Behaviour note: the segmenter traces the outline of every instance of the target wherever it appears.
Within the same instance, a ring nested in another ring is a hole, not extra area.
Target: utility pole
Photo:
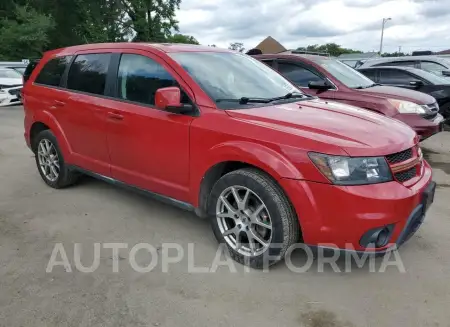
[[[391,18],[383,18],[382,24],[381,37],[380,46],[379,55],[381,56],[383,48],[383,41],[384,31],[385,25],[387,21],[391,20]]]
[[[400,55],[401,52],[401,48],[403,47],[399,46],[399,50],[398,52]]]

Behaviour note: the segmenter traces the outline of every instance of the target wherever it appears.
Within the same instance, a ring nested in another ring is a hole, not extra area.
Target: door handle
[[[108,115],[110,119],[119,120],[123,120],[124,117],[122,115],[112,112],[108,112]]]

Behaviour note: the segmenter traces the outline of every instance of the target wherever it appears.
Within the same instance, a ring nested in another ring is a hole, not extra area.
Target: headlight
[[[339,156],[335,156],[317,153],[309,153],[309,157],[320,171],[332,182],[339,185],[354,185],[371,184],[387,182],[393,180],[391,172],[387,163],[384,157],[358,157],[358,158]]]
[[[388,99],[388,100],[391,104],[395,106],[399,113],[403,113],[422,114],[426,114],[427,110],[421,106],[417,104],[412,102],[394,99]]]

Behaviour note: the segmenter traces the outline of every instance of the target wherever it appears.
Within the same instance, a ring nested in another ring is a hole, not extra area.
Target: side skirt
[[[195,207],[188,203],[169,197],[156,193],[133,186],[112,178],[86,170],[77,166],[70,165],[72,166],[67,167],[71,170],[76,171],[81,173],[95,178],[122,188],[127,189],[145,196],[159,201],[168,204],[175,206],[184,210],[189,211],[195,212],[197,211]]]

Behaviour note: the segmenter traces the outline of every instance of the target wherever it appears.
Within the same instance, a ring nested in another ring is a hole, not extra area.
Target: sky
[[[277,40],[288,49],[292,49],[313,44],[323,44],[333,42],[345,47],[365,51],[378,51],[380,44],[382,18],[393,18],[385,24],[383,52],[397,52],[400,45],[403,52],[410,52],[416,50],[430,50],[434,51],[450,49],[450,0],[276,0],[182,0],[181,7],[176,17],[179,21],[180,33],[194,36],[202,44],[209,45],[214,44],[220,47],[228,47],[230,43],[241,42],[247,50],[252,48],[269,35]]]

